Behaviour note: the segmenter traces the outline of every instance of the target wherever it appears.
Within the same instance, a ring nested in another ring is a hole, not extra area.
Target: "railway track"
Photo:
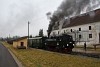
[[[100,60],[100,53],[96,53],[92,52],[94,53],[90,52],[80,51],[71,51],[73,52],[69,53],[68,54],[81,56],[90,57],[95,58],[99,58]],[[59,52],[57,53],[61,53],[66,54],[66,52]],[[53,52],[57,52],[58,51],[51,51]],[[47,50],[50,51],[52,50]]]
[[[76,52],[74,51],[70,54],[72,55],[76,55],[89,57],[95,58],[99,58],[100,60],[100,53],[92,53],[80,52]]]

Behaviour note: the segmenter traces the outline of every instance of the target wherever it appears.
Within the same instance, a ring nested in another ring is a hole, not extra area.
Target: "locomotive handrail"
[[[31,39],[41,39],[43,37],[35,37],[33,38],[28,38]]]
[[[56,39],[46,39],[46,41],[56,41]]]

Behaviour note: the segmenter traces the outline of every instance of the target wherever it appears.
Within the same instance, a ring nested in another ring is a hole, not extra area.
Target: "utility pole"
[[[29,26],[30,22],[28,20],[28,48],[29,46]]]

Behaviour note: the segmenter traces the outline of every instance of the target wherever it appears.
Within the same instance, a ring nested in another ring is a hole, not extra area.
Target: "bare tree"
[[[43,29],[40,29],[39,32],[39,36],[43,37]]]

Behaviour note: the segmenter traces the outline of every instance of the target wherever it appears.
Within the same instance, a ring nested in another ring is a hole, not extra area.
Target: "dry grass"
[[[20,49],[18,50],[19,49],[15,49],[10,45],[9,45],[5,42],[2,43],[13,52],[22,63],[25,67],[100,67],[100,59],[89,58],[85,57],[77,56],[67,54],[63,54],[52,52],[42,50],[36,49],[26,49],[28,50],[24,49]]]

